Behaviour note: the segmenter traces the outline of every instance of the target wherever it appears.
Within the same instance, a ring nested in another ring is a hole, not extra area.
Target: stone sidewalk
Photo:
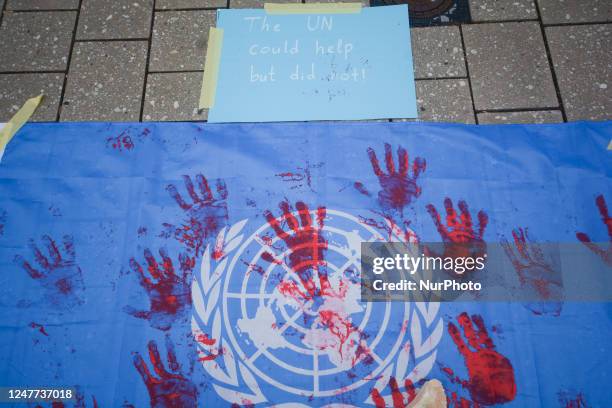
[[[200,121],[206,119],[206,112],[198,113],[197,105],[201,84],[208,31],[215,23],[215,8],[262,7],[263,1],[249,0],[0,0],[0,122],[8,120],[28,97],[44,93],[47,99],[32,119],[39,121]],[[612,0],[469,0],[473,23],[411,29],[420,120],[471,123],[536,123],[612,119]]]

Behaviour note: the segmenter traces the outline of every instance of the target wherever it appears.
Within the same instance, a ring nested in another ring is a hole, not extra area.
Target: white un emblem
[[[317,398],[338,398],[346,392],[363,391],[364,398],[357,405],[373,404],[367,395],[372,386],[384,391],[391,376],[416,382],[427,375],[435,362],[436,348],[442,334],[442,323],[438,316],[439,303],[378,302],[360,303],[360,244],[365,241],[399,241],[405,235],[389,224],[390,236],[385,238],[375,229],[348,213],[323,209],[309,209],[302,203],[297,203],[295,212],[287,203],[281,203],[281,216],[267,215],[267,222],[246,238],[242,233],[247,219],[220,231],[214,250],[208,247],[204,255],[201,274],[194,281],[192,293],[194,308],[192,328],[199,345],[204,369],[212,376],[216,393],[229,402],[238,404],[285,400],[299,407],[298,400],[313,404]]]

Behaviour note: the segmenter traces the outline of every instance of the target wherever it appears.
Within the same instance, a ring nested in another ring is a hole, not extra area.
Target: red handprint
[[[512,231],[516,252],[509,242],[503,237],[501,244],[508,257],[512,263],[519,277],[521,287],[524,288],[528,285],[535,290],[539,299],[550,301],[545,303],[539,302],[529,304],[526,306],[536,314],[550,314],[558,316],[562,308],[563,290],[560,272],[558,270],[558,264],[555,268],[553,260],[547,260],[541,247],[533,242],[529,234],[527,229],[518,228]]]
[[[38,269],[31,266],[31,264],[18,254],[15,258],[15,262],[23,268],[29,275],[33,279],[38,280],[46,291],[46,297],[50,303],[56,306],[69,308],[82,303],[81,295],[84,289],[84,286],[81,269],[76,263],[76,257],[73,239],[70,235],[63,236],[63,256],[54,240],[47,235],[43,235],[42,240],[47,248],[48,256],[45,256],[37,246],[33,240],[30,241],[30,247],[39,266]]]
[[[175,355],[173,343],[166,337],[167,359],[168,366],[172,372],[167,371],[160,357],[156,343],[153,341],[148,342],[148,351],[150,360],[157,377],[152,376],[147,365],[139,353],[134,353],[133,361],[136,368],[140,374],[147,388],[150,398],[151,407],[156,408],[169,408],[196,407],[198,394],[197,388],[193,382],[180,373],[180,367]]]
[[[406,399],[399,387],[396,378],[392,377],[389,380],[389,386],[391,390],[391,395],[393,403],[393,408],[406,408],[416,397],[416,390],[411,380],[405,379],[404,385],[406,392]],[[372,401],[376,408],[384,408],[387,406],[384,399],[378,389],[374,388],[370,393]]]
[[[397,150],[397,154],[400,168],[396,171],[391,145],[385,142],[385,160],[387,173],[383,172],[376,154],[372,148],[368,148],[367,151],[373,170],[379,181],[380,189],[378,196],[378,203],[384,212],[395,211],[403,212],[404,207],[410,204],[412,200],[420,196],[421,192],[421,188],[417,185],[417,180],[421,173],[425,171],[426,167],[426,161],[420,157],[416,157],[413,162],[412,169],[412,175],[410,175],[408,153],[403,147],[399,146]],[[361,182],[355,182],[354,186],[360,192],[368,196],[372,196]]]
[[[610,242],[610,244],[607,250],[601,248],[591,241],[590,237],[586,233],[580,232],[576,233],[576,237],[593,252],[602,258],[605,263],[612,266],[612,217],[610,217],[606,203],[606,202],[602,194],[596,197],[596,203],[602,218],[603,223],[606,225]]]
[[[485,405],[492,405],[512,401],[516,395],[516,386],[513,367],[508,359],[495,350],[495,345],[489,336],[482,318],[478,315],[472,315],[471,319],[464,311],[457,319],[469,344],[464,341],[457,327],[451,322],[448,326],[448,331],[464,359],[470,380],[461,380],[456,377],[451,379],[460,383],[467,388],[474,402]],[[453,376],[452,370],[446,369],[447,374]],[[473,328],[476,324],[477,331]]]
[[[186,245],[187,249],[194,253],[196,258],[203,253],[205,241],[212,237],[227,223],[228,213],[226,200],[228,195],[225,183],[221,180],[217,180],[216,187],[218,198],[214,198],[213,193],[204,175],[199,174],[195,176],[199,191],[199,196],[195,189],[192,180],[189,176],[183,176],[186,189],[193,202],[188,204],[180,194],[175,185],[171,184],[166,188],[170,195],[187,214],[187,220],[180,228],[170,224],[163,224],[166,229],[165,236],[173,236],[180,242]]]
[[[457,203],[461,212],[459,221],[457,218],[457,214],[453,206],[451,199],[447,197],[444,201],[447,216],[446,221],[447,226],[442,225],[440,214],[432,204],[427,205],[427,209],[445,245],[444,257],[458,258],[471,256],[474,257],[479,257],[484,255],[486,251],[486,245],[482,238],[488,222],[488,215],[482,210],[478,212],[478,231],[476,234],[473,227],[472,218],[467,205],[465,201],[461,200]]]
[[[322,295],[330,292],[330,285],[327,274],[325,256],[328,247],[328,243],[321,233],[326,215],[325,207],[317,208],[316,224],[314,224],[309,210],[305,203],[297,201],[296,206],[301,222],[301,226],[296,217],[292,214],[292,210],[288,202],[284,201],[279,204],[282,214],[280,222],[269,210],[264,213],[268,222],[279,238],[283,240],[290,251],[289,258],[289,265],[296,273],[306,292],[302,294],[304,299],[311,299],[318,295]],[[282,221],[286,222],[291,231],[287,232],[280,226]],[[315,285],[314,275],[318,275],[319,287]],[[292,284],[294,282],[286,282],[287,285]]]
[[[133,316],[149,320],[152,326],[161,330],[168,330],[177,319],[185,315],[191,305],[191,277],[195,259],[183,254],[179,254],[180,274],[176,273],[172,261],[163,249],[159,251],[162,261],[161,267],[154,258],[150,250],[146,249],[143,253],[147,263],[148,276],[142,267],[133,257],[130,261],[130,267],[139,277],[140,283],[149,295],[150,305],[150,311],[140,311],[128,306],[124,309]]]

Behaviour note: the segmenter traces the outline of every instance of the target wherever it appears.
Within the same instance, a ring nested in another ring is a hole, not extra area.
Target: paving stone
[[[4,12],[0,34],[0,71],[29,71],[52,70],[62,70],[66,69],[76,16],[76,12]]]
[[[549,111],[535,111],[513,112],[484,112],[478,113],[478,120],[479,124],[531,124],[554,123],[558,123],[563,122],[562,112],[558,110],[551,110]]]
[[[494,21],[513,20],[538,19],[536,7],[533,0],[470,0],[470,10],[472,21]]]
[[[495,24],[476,24],[463,26],[463,31],[475,105],[477,110],[497,110],[521,108],[537,108],[558,107],[558,101],[545,49],[540,26],[537,22],[514,22]]]
[[[555,24],[593,22],[607,22],[612,21],[612,4],[610,0],[538,0],[542,20],[544,24]]]
[[[149,74],[147,82],[147,88],[143,116],[143,120],[148,121],[165,121],[170,120],[174,121],[185,120],[207,120],[207,109],[198,114],[198,106],[201,88],[203,73],[199,72],[192,72],[190,73],[167,73]]]
[[[62,9],[66,10],[71,9],[77,10],[79,6],[79,0],[8,0],[6,7],[7,10],[55,10]]]
[[[147,41],[134,41],[124,42],[114,41],[112,42],[82,42],[76,43],[73,52],[61,114],[61,121],[138,121],[139,119],[144,82],[147,47]]]
[[[589,119],[593,120],[612,119],[612,26],[608,24],[590,25],[547,27],[546,34],[565,110],[568,120],[574,120]]]
[[[148,38],[150,33],[151,15],[153,11],[153,0],[114,0],[110,1],[92,0],[83,0],[81,11],[79,18],[79,24],[77,34],[77,39],[81,40],[94,39],[123,39]]]
[[[157,0],[155,4],[156,9],[162,10],[171,9],[206,8],[226,8],[228,0]]]
[[[203,70],[209,31],[209,27],[216,25],[216,10],[196,10],[194,11],[172,11],[156,13],[153,31],[149,71],[170,71]]]
[[[31,119],[33,121],[56,121],[57,115],[64,79],[64,74],[56,73],[37,73],[35,74],[0,74],[0,122],[6,122],[18,111],[27,99],[43,94],[45,96],[41,104],[37,109]]]
[[[302,3],[298,0],[273,0],[269,1],[265,0],[229,0],[229,4],[230,8],[263,8],[264,2],[275,3]],[[325,1],[320,1],[323,2]]]
[[[455,77],[463,77],[467,76],[461,39],[461,35],[458,27],[454,26],[447,26],[445,27],[433,27],[415,28],[411,30],[412,46],[414,62],[415,78]]]
[[[420,80],[416,81],[416,90],[419,118],[422,121],[447,122],[474,123],[475,121],[468,81],[467,79],[444,79],[442,80]]]

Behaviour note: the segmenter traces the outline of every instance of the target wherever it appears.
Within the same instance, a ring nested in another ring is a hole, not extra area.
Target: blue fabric
[[[595,201],[601,194],[612,206],[612,167],[607,146],[612,135],[612,122],[570,124],[482,126],[404,123],[322,123],[215,125],[184,123],[114,124],[106,123],[28,124],[12,139],[0,167],[0,384],[7,386],[77,386],[89,407],[94,396],[99,406],[167,406],[173,389],[185,405],[195,393],[200,406],[292,403],[315,407],[337,402],[366,407],[375,386],[390,405],[389,377],[397,378],[403,392],[405,380],[441,379],[450,396],[477,404],[523,407],[556,406],[581,398],[592,406],[607,406],[611,396],[612,306],[599,303],[566,303],[555,313],[535,311],[521,304],[485,303],[427,305],[381,304],[368,309],[358,301],[340,320],[364,326],[349,336],[343,350],[327,350],[320,340],[339,325],[308,314],[331,306],[312,297],[306,313],[294,298],[279,296],[278,288],[297,264],[281,238],[270,244],[276,235],[266,215],[281,216],[280,202],[306,204],[316,225],[316,209],[323,206],[328,274],[338,282],[355,282],[355,268],[338,271],[350,250],[350,233],[362,239],[388,235],[386,219],[415,232],[422,241],[442,240],[426,207],[430,203],[443,215],[444,199],[465,200],[477,225],[477,211],[487,212],[488,222],[482,239],[495,243],[518,227],[527,227],[540,241],[577,242],[576,232],[584,232],[596,243],[610,240]],[[489,395],[478,386],[448,330],[466,323],[466,316],[475,328],[481,318],[495,347],[494,360],[506,356],[511,366],[517,393],[505,382]],[[380,194],[380,180],[374,173],[367,149],[373,149],[385,175],[384,145],[388,142],[398,172],[398,147],[403,145],[409,157],[408,190],[403,200]],[[162,248],[174,267],[170,292],[147,290],[160,277],[147,270],[146,249],[162,264]],[[180,373],[143,383],[143,362],[156,378],[147,346],[153,340],[169,373],[180,366]],[[272,321],[259,316],[260,332],[253,332],[255,313],[275,296]],[[272,344],[283,336],[285,344],[263,350],[253,362],[241,361],[257,352],[261,335]],[[212,199],[199,189],[202,174],[211,186]],[[299,316],[283,333],[277,330],[295,311]],[[53,242],[62,258],[55,262],[47,247]],[[269,297],[246,296],[242,302],[231,293],[261,293]],[[184,175],[195,185],[196,200],[190,196]],[[175,349],[177,364],[165,358],[171,344]],[[414,161],[426,167],[415,178]],[[294,351],[318,349],[319,357]],[[189,269],[198,284],[192,294]],[[260,269],[269,270],[269,279],[263,280]],[[35,245],[46,259],[36,258]],[[344,351],[357,359],[352,365]],[[147,278],[139,278],[138,264]],[[315,361],[319,371],[314,385]]]

